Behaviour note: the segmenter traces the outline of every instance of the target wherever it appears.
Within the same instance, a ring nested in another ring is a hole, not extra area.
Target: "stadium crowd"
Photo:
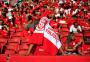
[[[29,0],[23,0],[23,1],[18,4],[17,4],[13,6],[8,3],[0,2],[0,54],[11,55],[16,55],[14,54],[21,55],[61,55],[61,52],[63,55],[67,54],[67,55],[71,54],[80,55],[89,55],[90,53],[90,1],[88,0],[33,0],[27,1]],[[51,47],[51,44],[47,44],[47,46],[43,40],[42,35],[33,34],[36,28],[36,27],[40,21],[43,17],[47,17],[50,21],[50,25],[54,30],[56,34],[57,34],[62,45],[62,49],[60,52],[58,49],[57,53],[53,54],[55,52],[54,50],[55,46]],[[44,53],[43,51],[43,47],[44,48],[46,49]],[[51,48],[53,49],[48,49]]]

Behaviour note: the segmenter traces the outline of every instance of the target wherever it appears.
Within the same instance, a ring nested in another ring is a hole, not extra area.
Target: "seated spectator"
[[[4,24],[2,20],[0,20],[0,33],[1,35],[0,36],[5,37],[7,36],[8,32],[9,29],[8,29],[7,25]]]
[[[81,44],[83,40],[84,39],[77,39],[74,33],[70,33],[70,35],[71,36],[67,37],[66,46],[66,51],[68,54],[75,53],[75,54],[78,53],[77,49]]]
[[[78,51],[80,55],[90,55],[90,41],[89,43],[90,39],[90,36],[89,38],[85,38],[83,43],[82,44],[78,49]]]
[[[3,21],[1,19],[0,21],[0,31],[2,29],[3,25]]]
[[[32,35],[32,34],[34,30],[33,29],[29,29],[27,26],[21,33],[21,34],[23,37],[27,37],[31,35]]]
[[[2,37],[7,37],[8,35],[8,31],[6,27],[3,27],[2,32],[1,33]]]
[[[80,25],[76,22],[74,22],[73,25],[70,26],[70,34],[71,32],[74,33],[81,33],[82,31],[82,29]]]

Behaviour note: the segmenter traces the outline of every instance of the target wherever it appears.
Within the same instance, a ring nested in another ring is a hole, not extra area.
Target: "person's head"
[[[50,20],[52,17],[53,16],[54,16],[53,12],[51,11],[50,10],[47,14],[47,16]]]
[[[8,11],[7,7],[6,6],[3,10],[3,12],[7,13]]]
[[[2,12],[2,18],[6,18],[6,12]]]
[[[40,8],[36,8],[38,9],[35,9],[35,14],[37,15],[41,15]]]
[[[30,15],[28,15],[28,20],[27,18],[28,22],[32,22],[32,16]]]
[[[3,23],[3,20],[0,19],[0,25],[4,24]]]
[[[8,28],[4,27],[1,29],[7,31],[7,29]]]
[[[77,28],[78,27],[78,23],[76,22],[74,22],[74,27]]]

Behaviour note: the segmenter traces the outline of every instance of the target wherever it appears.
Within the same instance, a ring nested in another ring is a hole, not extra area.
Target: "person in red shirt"
[[[90,44],[89,40],[90,42],[90,37],[87,37],[86,39],[86,36],[82,44],[78,49],[79,54],[82,55],[90,55]]]
[[[9,27],[5,24],[4,23],[2,27],[1,28],[3,29],[0,29],[0,33],[1,35],[0,36],[4,38],[8,37],[9,29]]]
[[[31,28],[27,28],[29,27],[25,28],[22,32],[22,36],[25,37],[31,36],[33,33],[33,29]]]
[[[3,27],[3,29],[1,33],[2,33],[2,37],[7,38],[8,36],[8,29],[5,27]]]
[[[83,39],[81,38],[78,39],[75,35],[74,33],[70,33],[71,36],[69,37],[67,37],[66,46],[66,50],[67,54],[72,54],[73,53],[77,54],[78,52],[77,48],[80,46],[83,41]]]

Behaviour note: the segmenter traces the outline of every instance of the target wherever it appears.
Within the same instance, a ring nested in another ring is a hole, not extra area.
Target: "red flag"
[[[61,47],[61,44],[59,40],[59,38],[55,31],[53,30],[53,28],[49,25],[50,20],[46,17],[41,18],[40,22],[39,22],[38,26],[36,27],[36,30],[34,31],[34,34],[37,34],[37,35],[34,35],[35,38],[34,38],[34,42],[37,42],[37,43],[40,42],[39,46],[38,45],[35,52],[35,55],[56,55],[57,52],[58,52],[58,49]],[[40,41],[41,41],[41,42]],[[40,45],[41,44],[41,45]]]

